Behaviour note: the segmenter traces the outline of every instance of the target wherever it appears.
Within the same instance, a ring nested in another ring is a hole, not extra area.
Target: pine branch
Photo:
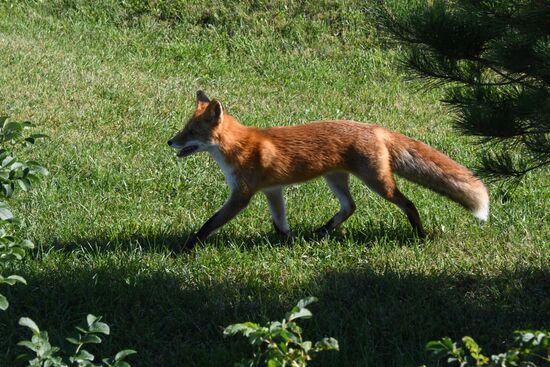
[[[459,0],[449,1],[439,0],[417,3],[397,3],[400,8],[392,7],[387,1],[379,0],[379,16],[383,29],[395,39],[405,45],[406,54],[402,61],[412,73],[413,77],[424,80],[427,87],[451,85],[444,100],[456,113],[456,127],[463,133],[480,137],[480,141],[500,149],[500,153],[483,157],[482,162],[484,174],[494,177],[520,177],[531,171],[550,164],[550,2],[539,0],[499,0],[491,1]],[[522,153],[519,159],[512,159],[513,151]]]

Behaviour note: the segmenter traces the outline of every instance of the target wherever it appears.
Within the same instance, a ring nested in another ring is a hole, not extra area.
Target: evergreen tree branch
[[[426,80],[428,87],[451,85],[444,100],[456,113],[456,126],[462,133],[481,137],[480,141],[501,148],[501,153],[482,159],[483,171],[490,177],[520,177],[531,171],[550,164],[550,3],[542,0],[497,0],[493,1],[457,0],[449,1],[437,0],[406,3],[396,2],[392,8],[391,1],[378,0],[380,10],[378,14],[383,29],[397,41],[405,45],[406,53],[402,61],[416,78]],[[512,152],[521,152],[517,159],[512,159]]]

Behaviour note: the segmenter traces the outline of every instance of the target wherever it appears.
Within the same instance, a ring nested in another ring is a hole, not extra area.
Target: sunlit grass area
[[[27,332],[16,324],[19,316],[31,316],[58,344],[88,312],[103,316],[113,329],[102,350],[136,349],[140,356],[130,360],[133,366],[228,366],[241,358],[247,345],[222,336],[223,327],[238,321],[277,319],[300,298],[314,294],[320,301],[311,307],[316,317],[303,323],[306,337],[334,336],[340,343],[341,352],[322,355],[315,364],[326,366],[415,366],[426,362],[425,342],[447,336],[471,335],[488,348],[497,348],[515,329],[547,326],[550,306],[550,182],[548,169],[531,173],[517,186],[489,183],[492,202],[490,221],[482,226],[460,207],[432,192],[400,179],[399,187],[416,205],[431,236],[425,241],[415,239],[404,214],[353,179],[351,188],[359,210],[335,233],[321,240],[311,234],[337,211],[339,206],[322,179],[285,189],[290,226],[296,235],[294,243],[281,242],[273,233],[265,198],[257,195],[246,210],[191,254],[172,254],[171,249],[199,228],[221,205],[229,193],[220,170],[205,153],[178,160],[165,143],[193,111],[195,90],[204,89],[244,124],[264,127],[338,118],[377,123],[430,144],[470,168],[476,165],[481,147],[452,129],[452,113],[439,103],[441,92],[422,89],[419,81],[411,82],[398,65],[399,48],[387,46],[370,14],[368,1],[277,1],[273,3],[214,1],[207,6],[195,2],[23,1],[0,4],[0,114],[34,122],[51,138],[33,147],[33,158],[46,165],[52,174],[28,195],[15,198],[13,211],[29,218],[26,229],[38,248],[16,271],[26,277],[28,285],[8,289],[11,307],[0,315],[0,365],[8,365],[21,350],[14,345]]]

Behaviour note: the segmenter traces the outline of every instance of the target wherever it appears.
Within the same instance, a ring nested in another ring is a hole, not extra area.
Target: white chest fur
[[[221,169],[225,177],[227,183],[232,191],[236,188],[237,184],[237,179],[232,166],[227,162],[217,146],[211,146],[208,150],[211,156],[217,163]]]

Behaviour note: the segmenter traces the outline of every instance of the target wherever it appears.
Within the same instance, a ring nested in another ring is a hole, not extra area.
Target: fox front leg
[[[215,231],[227,223],[243,210],[249,203],[252,196],[253,195],[241,192],[233,192],[230,197],[218,211],[203,225],[195,235],[191,236],[183,246],[183,250],[191,250],[195,246],[197,242],[203,242]]]
[[[293,238],[287,222],[284,199],[282,189],[282,187],[274,187],[267,189],[263,190],[268,202],[269,209],[271,213],[273,221],[273,225],[278,235],[283,238],[289,239]]]

